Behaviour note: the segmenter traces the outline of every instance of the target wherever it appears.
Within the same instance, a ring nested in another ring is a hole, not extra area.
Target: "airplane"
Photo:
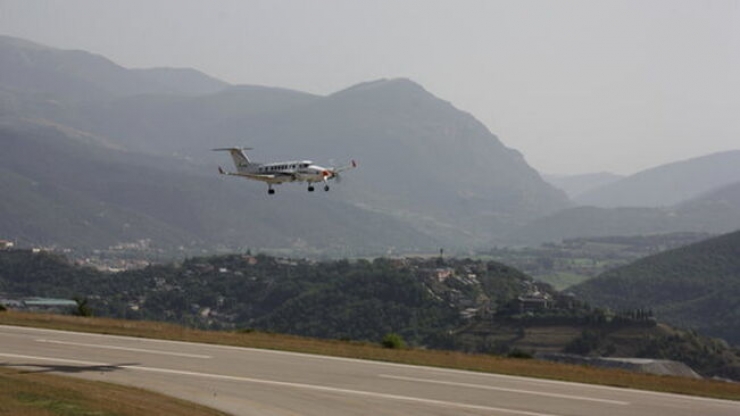
[[[323,182],[325,191],[329,191],[329,180],[341,181],[340,172],[357,167],[356,161],[352,160],[348,165],[336,168],[328,168],[317,165],[309,160],[266,163],[251,162],[244,151],[253,149],[248,147],[215,148],[213,151],[228,151],[233,159],[237,172],[225,171],[220,165],[218,170],[221,175],[238,176],[264,182],[268,184],[268,194],[275,194],[273,186],[287,182],[308,182],[308,192],[314,192],[314,183]]]

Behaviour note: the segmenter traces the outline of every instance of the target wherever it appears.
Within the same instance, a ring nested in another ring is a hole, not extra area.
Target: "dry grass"
[[[106,383],[89,381],[47,374],[41,374],[6,368],[0,368],[0,415],[28,416],[117,416],[163,415],[180,416],[225,416],[226,414],[184,401],[139,389]]]
[[[649,375],[619,370],[593,368],[522,359],[514,359],[485,355],[477,355],[446,351],[424,350],[399,350],[387,349],[371,344],[314,339],[257,332],[246,333],[201,331],[166,323],[114,320],[101,318],[83,318],[67,316],[6,312],[0,314],[0,324],[40,327],[76,331],[217,344],[298,352],[448,368],[512,375],[526,376],[649,390],[736,400],[740,400],[740,384],[678,377]]]

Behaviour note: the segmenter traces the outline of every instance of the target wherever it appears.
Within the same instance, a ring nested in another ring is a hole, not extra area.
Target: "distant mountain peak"
[[[357,93],[369,93],[386,91],[420,92],[432,95],[419,84],[407,78],[381,78],[381,79],[360,83],[339,91],[330,96],[339,96]]]
[[[23,39],[4,35],[0,35],[0,47],[10,47],[27,49],[46,50],[51,49],[51,48],[38,43]]]

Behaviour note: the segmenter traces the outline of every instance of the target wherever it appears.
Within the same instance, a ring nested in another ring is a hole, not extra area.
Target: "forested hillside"
[[[316,262],[247,254],[193,258],[178,264],[152,266],[140,270],[117,273],[105,273],[67,263],[65,258],[50,254],[18,250],[0,251],[0,296],[19,300],[26,297],[76,298],[96,316],[176,322],[194,327],[231,330],[259,330],[325,338],[377,342],[390,333],[397,334],[412,346],[451,349],[482,353],[531,355],[538,352],[575,352],[580,354],[674,359],[684,361],[703,374],[740,379],[740,360],[736,352],[721,342],[657,324],[646,309],[623,310],[616,313],[590,307],[572,296],[560,294],[514,269],[500,263],[459,259],[419,258]]]
[[[20,251],[0,251],[0,293],[13,296],[72,297],[88,298],[95,313],[107,316],[170,321],[208,328],[250,328],[327,338],[341,338],[376,341],[389,332],[400,333],[413,344],[435,346],[450,345],[449,332],[464,322],[464,311],[474,314],[480,310],[500,307],[535,287],[531,279],[516,270],[495,262],[454,261],[442,264],[436,260],[395,260],[311,262],[262,256],[238,255],[190,259],[180,264],[152,266],[145,269],[112,274],[69,265],[63,258],[52,255]]]
[[[722,338],[734,344],[740,343],[740,231],[654,255],[605,273],[570,290],[597,306],[608,307],[616,310],[638,308],[646,308],[653,311],[658,319],[685,328],[692,328],[702,333]]]

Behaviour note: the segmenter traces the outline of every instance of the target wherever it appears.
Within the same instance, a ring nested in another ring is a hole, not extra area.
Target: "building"
[[[37,311],[62,312],[77,307],[77,303],[73,300],[63,299],[39,298],[26,298],[21,301],[25,310]]]

